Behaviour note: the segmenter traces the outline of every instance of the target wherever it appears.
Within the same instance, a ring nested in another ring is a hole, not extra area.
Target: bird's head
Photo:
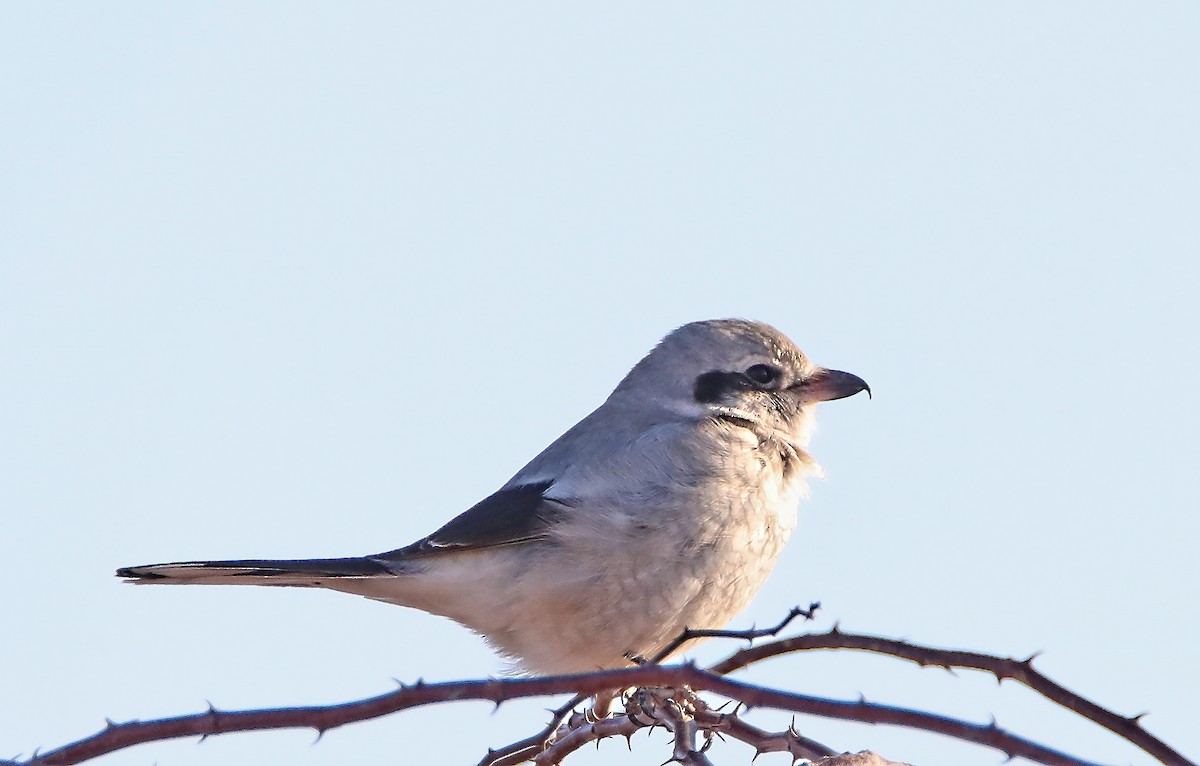
[[[812,363],[788,337],[765,323],[739,319],[697,321],[674,330],[637,365],[614,392],[615,397],[655,404],[676,414],[694,417],[711,416],[741,420],[787,434],[800,444],[807,442],[808,412],[817,402],[839,399],[870,390],[866,382],[850,373],[822,368]]]

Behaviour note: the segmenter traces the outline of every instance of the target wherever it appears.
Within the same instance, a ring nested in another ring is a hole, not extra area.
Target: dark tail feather
[[[355,578],[392,575],[396,573],[379,560],[368,557],[354,558],[291,560],[243,560],[180,562],[127,567],[116,570],[116,575],[137,583],[182,584],[186,583],[207,584],[306,585],[320,585],[319,580],[334,578]]]

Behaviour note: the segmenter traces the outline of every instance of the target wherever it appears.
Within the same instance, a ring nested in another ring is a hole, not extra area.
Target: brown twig
[[[1141,715],[1125,717],[1108,710],[1063,687],[1033,668],[1032,663],[1036,655],[1020,660],[967,651],[936,648],[878,636],[841,632],[836,626],[827,633],[801,635],[741,650],[708,669],[715,674],[724,675],[769,658],[799,651],[815,650],[846,649],[882,654],[910,661],[922,666],[973,669],[993,674],[999,683],[1008,677],[1030,688],[1052,701],[1119,735],[1168,766],[1196,766],[1182,755],[1148,732],[1140,724]]]
[[[627,716],[618,716],[598,721],[591,721],[580,715],[577,720],[572,721],[567,728],[553,743],[531,760],[538,766],[555,766],[571,753],[591,742],[597,742],[601,739],[614,736],[624,736],[627,740],[644,725]]]
[[[821,606],[820,602],[812,602],[806,610],[796,605],[776,626],[763,629],[723,630],[686,628],[669,644],[648,661],[653,664],[658,664],[670,656],[687,642],[702,638],[727,638],[751,641],[757,638],[777,636],[781,632],[798,617],[804,617],[806,621],[812,620],[816,612]]]
[[[182,737],[264,729],[309,728],[321,734],[330,729],[425,704],[461,700],[489,700],[498,705],[513,698],[572,693],[576,696],[554,711],[551,722],[537,734],[498,750],[490,751],[479,766],[511,766],[532,760],[542,766],[555,764],[584,743],[661,724],[675,734],[674,762],[708,765],[705,753],[713,735],[725,734],[753,745],[757,752],[785,750],[797,757],[824,756],[834,751],[792,730],[774,735],[747,724],[736,715],[712,710],[686,690],[711,691],[742,704],[870,723],[885,723],[921,729],[1001,749],[1010,757],[1019,756],[1053,766],[1096,766],[1004,731],[995,724],[980,725],[927,712],[866,702],[834,700],[767,688],[731,680],[724,675],[757,662],[792,652],[816,649],[847,649],[875,652],[925,665],[990,671],[1000,681],[1009,677],[1132,742],[1168,766],[1197,766],[1140,727],[1140,716],[1125,718],[1103,708],[1056,683],[1032,668],[1033,657],[1018,660],[965,651],[940,649],[869,635],[842,633],[836,627],[827,633],[804,635],[743,649],[705,670],[690,664],[665,666],[656,663],[694,637],[724,637],[750,640],[776,635],[799,616],[810,617],[817,604],[806,610],[796,608],[776,627],[742,631],[688,630],[653,660],[636,667],[565,676],[408,685],[388,694],[339,705],[223,712],[211,707],[205,713],[150,721],[110,722],[97,734],[21,762],[0,760],[0,766],[67,766],[137,744]],[[668,687],[669,695],[650,698],[641,715],[597,720],[589,715],[566,716],[589,696],[629,688]],[[699,731],[709,739],[698,751],[694,745]]]
[[[835,750],[799,734],[793,726],[786,731],[772,733],[750,725],[735,713],[724,713],[710,708],[698,698],[693,700],[695,708],[691,713],[699,730],[709,740],[699,751],[705,753],[713,735],[725,735],[751,746],[757,754],[772,752],[787,752],[797,759],[803,758],[811,760],[838,754]],[[624,736],[628,742],[637,730],[670,725],[656,711],[648,710],[646,704],[634,703],[627,708],[626,714],[596,721],[583,714],[576,714],[556,732],[553,742],[530,760],[537,766],[555,766],[573,752],[590,743],[607,737]]]
[[[708,763],[707,757],[697,752],[696,742],[699,730],[693,716],[672,700],[657,700],[646,710],[672,732],[674,740],[672,760],[679,763]]]
[[[1019,755],[1049,766],[1095,766],[1089,763],[1009,733],[992,724],[981,725],[921,711],[859,701],[842,701],[774,690],[734,681],[690,665],[648,665],[576,675],[520,679],[500,679],[408,686],[380,696],[338,705],[242,711],[220,711],[213,709],[195,715],[108,725],[95,735],[19,763],[23,766],[67,766],[140,743],[191,736],[205,736],[238,731],[310,727],[320,733],[350,723],[436,702],[486,699],[498,704],[514,698],[569,693],[589,695],[617,688],[660,686],[706,690],[754,706],[870,723],[885,723],[922,729],[996,748],[1011,756]]]
[[[568,702],[552,711],[551,721],[539,732],[529,737],[501,748],[489,751],[486,755],[477,766],[514,766],[531,760],[546,748],[548,743],[565,719],[575,707],[587,699],[587,695],[577,694]]]
[[[1010,757],[1018,756],[1050,766],[1080,766],[1089,762],[1020,737],[1002,729],[995,722],[984,725],[913,709],[872,703],[865,700],[843,701],[769,689],[736,681],[693,668],[694,672],[704,674],[702,679],[687,679],[693,689],[703,689],[740,701],[751,707],[766,707],[832,718],[869,723],[884,723],[929,731],[998,749]]]
[[[755,748],[756,754],[772,752],[788,752],[795,759],[815,760],[822,757],[836,755],[837,751],[802,735],[795,729],[794,725],[784,732],[769,732],[748,723],[735,714],[722,714],[710,712],[696,717],[706,729],[723,733]],[[714,715],[720,719],[714,722],[706,719]]]

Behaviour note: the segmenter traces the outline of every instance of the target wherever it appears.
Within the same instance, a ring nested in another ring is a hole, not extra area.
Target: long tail
[[[328,580],[338,578],[360,578],[395,575],[395,571],[376,558],[368,557],[333,559],[197,561],[155,564],[122,568],[116,571],[116,575],[138,584],[232,584],[328,587]]]

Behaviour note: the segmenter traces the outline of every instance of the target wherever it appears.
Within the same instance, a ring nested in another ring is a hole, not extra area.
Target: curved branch
[[[574,708],[587,699],[587,695],[577,694],[573,698],[552,712],[551,721],[540,731],[536,734],[498,749],[490,749],[477,766],[512,766],[529,761],[546,748],[547,744],[563,722]]]
[[[878,636],[841,632],[836,626],[827,633],[796,636],[741,650],[709,668],[712,673],[723,675],[769,658],[800,651],[846,649],[876,653],[910,661],[922,666],[973,669],[993,674],[999,683],[1008,677],[1034,690],[1047,699],[1086,718],[1131,742],[1167,766],[1196,766],[1182,755],[1148,732],[1140,724],[1141,716],[1125,717],[1108,710],[1067,689],[1033,668],[1032,663],[1036,655],[1020,660],[967,651],[936,648]]]
[[[784,732],[769,732],[748,723],[736,715],[721,715],[721,720],[710,727],[714,730],[724,733],[755,748],[756,755],[768,752],[787,752],[796,760],[802,759],[813,761],[823,757],[836,756],[837,752],[819,742],[803,736],[793,726]]]
[[[740,701],[749,706],[766,707],[865,723],[883,723],[928,731],[998,749],[1011,758],[1019,756],[1039,763],[1056,766],[1081,766],[1089,762],[1020,737],[1000,728],[995,722],[984,725],[918,710],[868,702],[864,699],[853,701],[835,700],[770,689],[740,682],[691,668],[703,678],[689,682],[692,688],[703,689]]]
[[[586,714],[576,713],[550,737],[536,736],[529,740],[540,741],[545,748],[526,759],[538,766],[553,766],[560,763],[571,753],[587,744],[609,737],[622,736],[630,743],[633,734],[642,729],[650,729],[660,725],[670,725],[654,710],[641,703],[635,703],[632,709],[627,702],[625,714],[597,721]],[[793,726],[782,732],[769,732],[754,726],[741,719],[736,712],[724,713],[711,708],[701,700],[693,697],[690,701],[690,715],[706,738],[705,751],[713,735],[725,735],[753,747],[756,755],[768,752],[788,752],[795,759],[815,760],[837,755],[837,751],[802,735]]]
[[[729,638],[750,641],[759,638],[776,636],[797,618],[802,617],[807,621],[812,620],[821,606],[820,602],[812,602],[807,609],[796,606],[777,624],[769,628],[759,629],[755,628],[738,630],[720,629],[698,629],[686,628],[670,643],[647,661],[657,665],[670,656],[688,641],[703,638]]]
[[[1019,755],[1049,766],[1096,766],[1087,762],[1019,737],[995,726],[976,724],[926,712],[860,701],[842,701],[768,689],[728,679],[690,664],[669,666],[649,665],[574,675],[521,679],[499,679],[405,686],[391,693],[338,705],[222,712],[210,707],[205,713],[148,721],[110,723],[95,735],[18,763],[22,766],[67,766],[138,744],[176,738],[265,729],[309,728],[321,733],[352,722],[374,718],[421,705],[447,701],[488,700],[498,704],[514,698],[569,693],[589,695],[620,688],[653,686],[688,687],[698,691],[711,691],[744,704],[867,723],[885,723],[922,729],[996,748],[1011,756]]]
[[[622,736],[629,740],[635,732],[645,726],[627,716],[619,716],[598,721],[574,720],[569,730],[542,751],[529,759],[537,766],[554,766],[560,763],[566,756],[587,744],[607,737]]]

